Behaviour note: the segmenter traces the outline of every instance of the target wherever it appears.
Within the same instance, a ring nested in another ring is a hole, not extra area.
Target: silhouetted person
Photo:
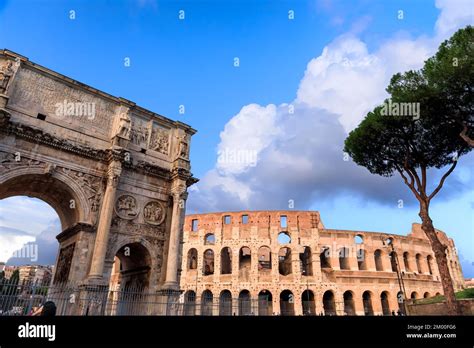
[[[31,315],[34,316],[44,316],[48,317],[55,316],[56,314],[56,307],[55,303],[51,301],[48,301],[46,302]]]

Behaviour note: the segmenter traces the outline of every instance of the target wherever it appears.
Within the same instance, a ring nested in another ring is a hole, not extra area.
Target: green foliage
[[[461,291],[456,292],[455,294],[455,298],[458,299],[474,299],[474,288],[469,288]],[[437,295],[439,296],[436,296],[424,299],[419,299],[415,301],[418,304],[424,304],[439,303],[445,300],[445,296],[441,295]]]
[[[417,71],[410,71],[393,76],[387,90],[391,97],[385,104],[391,103],[399,105],[403,103],[419,106],[419,115],[386,115],[382,106],[377,107],[365,117],[358,127],[351,132],[346,140],[344,149],[356,163],[367,168],[371,173],[389,177],[396,171],[408,168],[412,171],[418,168],[441,168],[452,163],[472,149],[459,135],[463,129],[463,124],[460,120],[461,114],[463,123],[472,118],[473,102],[472,91],[474,56],[472,52],[473,27],[469,27],[458,31],[450,40],[443,43],[438,53],[426,62],[424,69]],[[452,58],[457,55],[461,58],[457,60],[457,67],[452,66]]]
[[[426,62],[422,72],[430,87],[438,94],[445,104],[446,113],[442,117],[448,120],[454,119],[458,122],[462,122],[468,126],[469,130],[468,135],[473,136],[474,110],[473,104],[474,96],[474,29],[471,25],[458,31],[448,40],[441,44],[436,55],[431,58]]]

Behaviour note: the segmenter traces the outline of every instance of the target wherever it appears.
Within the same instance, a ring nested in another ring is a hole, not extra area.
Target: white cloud
[[[376,201],[393,202],[403,199],[406,204],[414,199],[399,179],[389,179],[371,175],[365,168],[357,167],[351,162],[343,161],[343,142],[349,131],[354,128],[373,107],[382,102],[387,96],[385,89],[394,73],[422,67],[424,61],[436,51],[442,35],[465,25],[466,16],[460,12],[468,12],[465,2],[437,1],[437,6],[442,9],[436,25],[437,33],[434,37],[421,36],[414,39],[399,33],[382,43],[378,49],[369,52],[367,45],[356,36],[357,30],[338,37],[326,46],[320,55],[309,62],[298,89],[296,100],[291,103],[295,108],[294,114],[290,114],[288,104],[263,106],[252,104],[245,106],[226,125],[220,135],[221,139],[218,149],[255,150],[258,155],[255,165],[219,161],[214,169],[207,173],[198,184],[198,190],[190,196],[189,205],[190,211],[203,211],[242,209],[286,209],[288,200],[295,200],[295,208],[306,209],[316,199],[335,196],[341,192],[368,197]],[[441,191],[443,196],[461,189],[462,184],[454,175],[448,183],[454,189]],[[362,28],[369,20],[368,16],[353,27]]]
[[[436,22],[435,27],[438,41],[448,39],[458,28],[471,24],[474,24],[474,6],[472,0],[436,0],[436,7],[440,9],[440,14]]]

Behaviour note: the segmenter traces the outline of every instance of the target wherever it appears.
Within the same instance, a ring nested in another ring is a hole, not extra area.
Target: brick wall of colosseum
[[[400,291],[399,273],[408,298],[417,298],[433,296],[442,292],[436,261],[428,241],[417,224],[413,224],[412,231],[408,236],[392,235],[385,233],[326,229],[322,223],[318,211],[243,211],[188,215],[184,224],[181,279],[181,287],[184,291],[182,301],[193,305],[191,314],[227,314],[231,315],[282,314],[294,315],[311,314],[372,314],[377,315],[388,314],[399,309],[397,297]],[[449,239],[440,231],[448,246],[448,254],[456,290],[463,287],[463,279],[453,241]],[[246,301],[250,301],[253,305],[246,307]]]

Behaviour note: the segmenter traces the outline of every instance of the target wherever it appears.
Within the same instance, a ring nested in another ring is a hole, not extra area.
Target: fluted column
[[[171,225],[166,271],[166,278],[164,287],[168,289],[178,289],[179,286],[178,281],[178,256],[182,231],[182,224],[184,219],[185,209],[185,202],[187,198],[186,186],[182,184],[174,185],[171,192],[173,199],[173,204]]]
[[[90,279],[100,279],[103,277],[104,265],[106,254],[110,228],[112,218],[113,214],[116,194],[116,192],[122,168],[119,160],[113,160],[109,166],[107,176],[107,184],[100,212],[99,222],[98,224],[91,265],[89,276]]]

